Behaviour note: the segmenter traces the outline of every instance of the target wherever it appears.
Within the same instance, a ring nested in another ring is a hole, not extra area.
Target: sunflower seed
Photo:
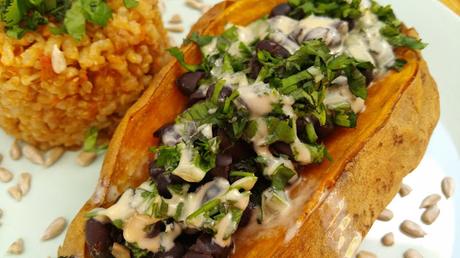
[[[83,151],[79,153],[76,160],[77,164],[83,167],[89,166],[97,157],[97,153],[93,152],[87,152]]]
[[[116,243],[114,243],[112,247],[112,255],[116,258],[130,258],[130,251],[124,246],[120,244]]]
[[[13,173],[12,175],[11,171],[7,170],[8,169],[2,168],[0,166],[0,181],[4,183],[6,183],[11,181],[13,177]]]
[[[413,189],[409,186],[403,183],[402,183],[400,187],[399,193],[401,197],[404,197],[410,194],[412,190]]]
[[[404,252],[403,257],[406,258],[423,258],[423,257],[419,252],[414,249],[408,249],[408,250]]]
[[[448,199],[452,196],[454,195],[455,189],[455,183],[453,178],[451,177],[447,177],[442,180],[442,190],[446,198]]]
[[[172,25],[165,28],[170,32],[179,33],[180,33],[184,31],[184,27],[181,25]]]
[[[11,197],[17,201],[20,201],[22,198],[22,194],[21,190],[18,185],[14,186],[11,187],[7,189],[9,190],[7,190]]]
[[[10,156],[12,160],[19,160],[22,156],[22,152],[20,147],[19,144],[18,140],[14,140],[11,146],[10,151]]]
[[[40,165],[44,165],[44,159],[42,153],[35,147],[27,144],[23,147],[22,151],[24,155],[27,159],[33,163]]]
[[[367,251],[362,250],[362,251],[359,252],[356,256],[356,258],[377,258],[377,254],[376,256],[374,253]]]
[[[10,245],[7,251],[7,253],[17,255],[22,254],[24,249],[24,243],[22,239],[20,238],[18,239]]]
[[[381,221],[390,221],[393,217],[394,216],[392,211],[388,209],[384,209],[378,217],[377,219]]]
[[[426,234],[426,233],[419,225],[412,221],[408,220],[404,220],[400,226],[400,230],[405,234],[410,237],[417,238],[421,238],[425,236]]]
[[[18,185],[20,190],[21,190],[22,196],[24,196],[29,192],[31,183],[31,174],[27,172],[23,172],[25,173],[21,173]]]
[[[180,15],[178,14],[174,14],[176,15],[173,15],[169,21],[169,23],[174,24],[178,24],[182,23],[182,19]]]
[[[45,166],[48,167],[49,167],[56,163],[61,157],[64,154],[65,150],[64,148],[60,147],[55,147],[48,151],[47,156],[45,160]]]
[[[186,0],[185,3],[187,6],[191,8],[196,10],[201,11],[201,8],[202,10],[204,4],[196,0]]]
[[[64,230],[67,224],[67,223],[66,219],[62,217],[59,217],[53,221],[47,228],[43,234],[41,238],[42,241],[46,241],[54,238],[61,234]]]
[[[435,222],[435,221],[438,217],[440,213],[440,210],[437,205],[434,205],[425,210],[421,217],[421,219],[425,224],[430,225]]]
[[[441,197],[439,194],[432,194],[428,196],[421,202],[420,208],[427,208],[435,205],[440,201]]]
[[[385,234],[382,238],[381,241],[384,246],[392,246],[394,243],[394,234],[390,232],[390,233]]]

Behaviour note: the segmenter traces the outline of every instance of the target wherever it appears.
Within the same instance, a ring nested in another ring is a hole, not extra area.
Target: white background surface
[[[429,234],[423,239],[413,240],[399,233],[398,228],[400,222],[408,218],[418,222],[422,211],[417,208],[422,199],[430,193],[440,193],[440,181],[445,174],[453,176],[460,185],[460,114],[460,83],[458,77],[460,73],[460,19],[435,0],[382,0],[381,3],[391,3],[399,17],[408,25],[416,27],[424,40],[430,44],[424,51],[424,55],[437,82],[441,93],[442,103],[442,115],[440,124],[436,130],[426,155],[419,168],[405,180],[414,190],[407,198],[396,197],[390,207],[395,213],[395,217],[390,223],[376,222],[362,248],[378,253],[380,257],[400,257],[404,250],[411,247],[419,250],[427,257],[460,257],[460,225],[453,220],[460,221],[458,212],[454,214],[454,202],[458,211],[460,200],[458,194],[450,201],[443,199],[440,204],[441,214],[438,220],[432,226],[422,226]],[[90,195],[94,189],[102,161],[101,157],[89,168],[80,168],[75,163],[75,153],[67,153],[64,158],[51,168],[43,169],[23,159],[18,162],[11,161],[7,155],[12,139],[0,131],[0,151],[5,157],[1,165],[10,169],[17,175],[25,170],[33,174],[31,192],[19,203],[11,199],[5,189],[17,183],[18,176],[8,184],[0,183],[0,207],[4,212],[4,216],[0,220],[0,257],[3,257],[9,244],[19,237],[24,238],[26,251],[21,257],[56,257],[56,249],[62,241],[64,234],[54,240],[47,242],[40,242],[41,234],[51,221],[60,216],[64,216],[70,221]],[[166,21],[175,13],[180,13],[186,24],[186,30],[201,14],[182,5],[185,0],[165,0],[167,9],[164,17]],[[382,247],[378,239],[386,232],[394,232],[396,236],[396,244],[392,247]],[[174,34],[175,40],[179,43],[185,34]],[[455,230],[457,235],[454,254],[452,252]],[[214,0],[207,0],[208,4],[219,2]]]

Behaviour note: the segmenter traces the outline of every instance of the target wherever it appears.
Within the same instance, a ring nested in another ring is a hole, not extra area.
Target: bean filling
[[[160,145],[150,148],[155,156],[147,168],[151,178],[134,189],[127,189],[111,207],[95,209],[89,213],[86,225],[86,243],[91,257],[112,257],[111,251],[114,243],[123,244],[130,252],[132,257],[229,257],[234,247],[232,236],[237,230],[248,225],[253,218],[259,223],[268,224],[288,215],[291,205],[288,189],[299,178],[304,166],[322,162],[328,151],[322,142],[338,127],[354,128],[360,113],[364,111],[368,87],[374,78],[384,75],[390,69],[401,70],[406,62],[395,57],[394,48],[405,47],[420,49],[425,46],[421,41],[402,34],[400,24],[389,7],[383,7],[374,2],[337,0],[326,6],[322,0],[297,0],[275,6],[268,16],[243,27],[228,25],[220,36],[191,35],[190,40],[200,48],[204,58],[200,64],[187,64],[178,48],[169,49],[187,71],[177,79],[177,87],[189,100],[187,109],[174,120],[158,129],[152,136],[160,140]]]

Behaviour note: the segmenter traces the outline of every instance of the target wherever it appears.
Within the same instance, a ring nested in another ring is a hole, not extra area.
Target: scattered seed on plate
[[[388,209],[384,209],[380,214],[377,219],[381,221],[390,221],[393,217],[394,216],[392,211]]]
[[[448,199],[452,196],[454,195],[455,189],[455,183],[453,178],[451,177],[445,177],[442,181],[441,187],[442,185],[442,191],[446,198]]]
[[[0,167],[0,181],[4,183],[10,182],[12,180],[13,176],[12,172],[5,168]]]
[[[438,217],[440,213],[440,210],[438,206],[436,205],[430,207],[425,210],[421,217],[422,222],[428,225],[430,225],[435,222],[435,221]]]
[[[130,258],[130,251],[124,246],[120,244],[115,242],[112,247],[112,255],[116,258]]]
[[[408,250],[404,252],[403,257],[406,258],[423,258],[423,257],[419,252],[414,249],[408,249]]]
[[[3,156],[4,155],[0,154],[0,164],[3,160]]]
[[[22,194],[21,190],[18,185],[14,186],[11,187],[7,189],[9,190],[7,190],[11,197],[17,201],[20,201],[22,198]]]
[[[64,148],[60,147],[55,147],[48,151],[45,161],[45,166],[48,167],[49,167],[56,163],[61,157],[64,154],[65,150]]]
[[[42,241],[46,241],[54,238],[60,235],[64,230],[67,224],[67,223],[66,219],[62,217],[58,217],[49,225],[43,234],[41,238]]]
[[[439,194],[432,194],[428,196],[421,202],[420,208],[427,208],[435,205],[440,201],[441,197]]]
[[[11,146],[10,151],[10,156],[12,160],[19,160],[22,156],[22,152],[20,147],[19,144],[18,140],[14,140]]]
[[[196,0],[185,0],[185,4],[189,7],[196,10],[201,11],[202,6],[203,8],[203,3],[200,2]]]
[[[356,258],[377,258],[377,254],[376,256],[374,253],[367,251],[361,250],[363,251],[358,252],[358,255],[357,253]]]
[[[178,14],[174,14],[169,21],[169,23],[174,24],[178,24],[182,23],[182,19],[180,15]]]
[[[78,155],[76,159],[77,164],[83,167],[89,166],[97,157],[97,153],[93,152],[89,152],[81,151]]]
[[[384,246],[392,246],[394,243],[394,234],[391,232],[386,234],[382,237],[381,241]]]
[[[167,30],[174,33],[180,33],[184,31],[184,27],[181,25],[172,25],[167,27],[166,26],[166,30]]]
[[[406,184],[402,183],[400,187],[399,193],[401,197],[404,197],[410,194],[412,190],[412,188]]]
[[[421,238],[425,236],[427,234],[426,233],[421,227],[421,226],[414,222],[409,220],[405,220],[401,223],[400,228],[401,232],[402,232],[408,236],[414,238]]]
[[[10,245],[7,251],[7,253],[11,254],[16,255],[22,254],[24,250],[24,243],[22,239],[20,238],[18,239]]]
[[[26,172],[22,173],[21,172],[19,182],[18,184],[19,188],[21,191],[22,196],[24,196],[29,192],[31,183],[31,177],[32,177],[30,173]]]
[[[33,163],[40,165],[44,165],[45,162],[42,153],[36,147],[26,144],[23,148],[22,150],[23,154],[27,159]]]

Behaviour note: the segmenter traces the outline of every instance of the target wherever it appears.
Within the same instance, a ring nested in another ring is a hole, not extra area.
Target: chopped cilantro
[[[123,229],[123,224],[124,224],[122,220],[121,219],[117,219],[113,221],[112,220],[112,224],[119,229]]]
[[[108,146],[107,144],[99,145],[97,143],[98,138],[99,134],[99,130],[95,127],[91,127],[87,132],[85,136],[85,138],[83,146],[83,151],[88,152],[94,152],[98,153],[105,150]]]
[[[214,37],[212,36],[199,35],[197,32],[193,32],[190,36],[190,37],[186,39],[185,43],[192,42],[196,44],[200,47],[202,47],[208,45],[212,41]]]
[[[178,165],[180,160],[181,155],[180,151],[177,146],[168,146],[162,145],[162,146],[150,148],[152,149],[150,150],[156,154],[156,160],[155,162],[157,166],[165,168],[166,171],[169,172],[173,171]]]
[[[396,59],[394,64],[391,67],[391,68],[396,70],[397,71],[401,71],[403,68],[407,63],[407,61],[403,59]]]
[[[123,0],[123,2],[126,8],[130,9],[133,8],[137,7],[139,4],[138,0]]]
[[[274,117],[267,117],[266,120],[268,131],[268,136],[266,140],[266,144],[271,144],[275,142],[280,141],[287,143],[292,143],[294,140],[295,134],[294,136],[294,131],[291,125],[290,126],[290,121],[282,120],[278,118]]]
[[[284,189],[286,185],[292,177],[296,176],[296,172],[289,168],[283,165],[281,165],[277,167],[275,171],[271,177],[272,183],[272,187],[277,190],[284,190]]]
[[[168,51],[171,55],[177,59],[177,60],[181,65],[183,67],[187,70],[193,72],[199,70],[200,66],[201,65],[187,64],[185,60],[184,55],[180,49],[176,47],[175,47],[168,49]]]

